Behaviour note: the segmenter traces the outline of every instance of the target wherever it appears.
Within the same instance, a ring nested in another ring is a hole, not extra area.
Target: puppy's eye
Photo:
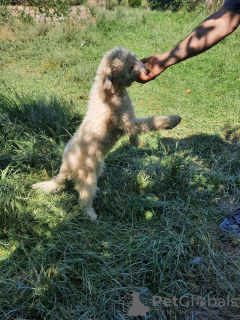
[[[130,71],[134,69],[132,68],[135,66],[131,66],[130,69]]]

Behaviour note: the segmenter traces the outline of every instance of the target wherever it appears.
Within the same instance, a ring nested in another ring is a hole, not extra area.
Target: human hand
[[[166,59],[164,56],[165,55],[160,55],[157,54],[141,59],[141,62],[147,64],[147,72],[144,74],[140,74],[138,77],[137,82],[142,83],[146,83],[149,81],[153,80],[161,73],[166,69],[165,65]]]

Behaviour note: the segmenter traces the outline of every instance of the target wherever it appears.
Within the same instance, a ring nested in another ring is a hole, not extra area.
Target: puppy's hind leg
[[[101,160],[101,161],[97,163],[96,168],[96,178],[98,179],[102,174],[105,168],[105,166],[104,159]],[[101,189],[97,186],[96,187],[96,193],[100,193]],[[97,181],[96,182],[97,184]]]
[[[76,187],[79,193],[80,202],[80,206],[81,208],[90,218],[93,221],[97,220],[97,215],[93,207],[93,200],[96,193],[97,188],[96,183],[96,175],[92,172],[86,172],[85,176],[84,174],[84,179],[82,178],[75,181],[76,183]]]
[[[102,174],[105,168],[105,166],[104,159],[103,159],[97,164],[96,169],[96,175],[98,179]]]

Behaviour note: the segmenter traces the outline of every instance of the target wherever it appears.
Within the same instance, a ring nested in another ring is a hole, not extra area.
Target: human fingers
[[[142,83],[143,84],[148,82],[156,78],[155,77],[151,72],[149,72],[145,74],[139,74],[137,79],[135,80],[139,83]]]
[[[148,63],[150,61],[151,57],[151,56],[143,58],[140,60],[142,63]]]

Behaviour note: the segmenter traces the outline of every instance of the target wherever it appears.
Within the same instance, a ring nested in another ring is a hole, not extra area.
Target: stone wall
[[[49,24],[55,25],[59,25],[61,21],[63,21],[67,19],[74,21],[81,20],[91,16],[90,9],[83,6],[74,6],[70,7],[69,15],[65,16],[58,16],[55,14],[53,9],[50,10],[50,16],[47,16],[46,13],[41,13],[38,9],[33,7],[15,6],[8,6],[7,8],[11,13],[14,17],[19,18],[25,16],[29,16],[34,20],[38,22],[45,22]]]

